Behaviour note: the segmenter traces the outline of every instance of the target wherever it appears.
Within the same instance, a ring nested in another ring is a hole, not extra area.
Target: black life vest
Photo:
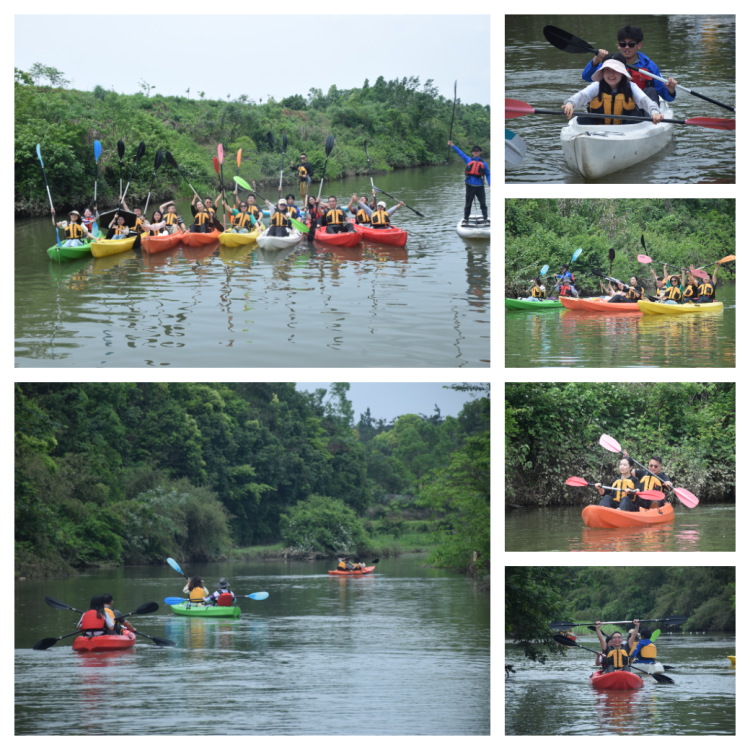
[[[278,210],[271,216],[270,221],[271,225],[279,227],[289,227],[290,223],[289,219],[286,214]]]
[[[484,177],[486,173],[484,162],[480,160],[473,159],[467,163],[465,172],[466,176]]]
[[[600,93],[595,99],[590,102],[588,109],[589,113],[604,115],[634,114],[636,109],[635,103],[633,99],[626,100],[624,94],[618,92],[613,98],[613,94]],[[607,117],[603,122],[607,125],[616,125],[623,124],[621,120],[614,118]]]
[[[337,207],[333,209],[330,209],[325,212],[326,222],[327,225],[340,225],[345,223],[345,217],[343,211]]]
[[[386,227],[390,225],[390,217],[387,212],[383,209],[379,209],[374,211],[371,219],[373,227]]]
[[[683,300],[688,300],[693,298],[697,296],[697,289],[693,284],[688,284],[685,289],[683,293]]]
[[[639,478],[639,485],[641,490],[648,490],[663,491],[663,485],[661,480],[645,471],[643,476]]]
[[[232,225],[242,228],[252,228],[252,219],[249,213],[240,213],[232,216]]]
[[[361,208],[357,211],[356,218],[356,224],[363,224],[368,225],[372,223],[369,216],[363,208]]]
[[[679,302],[682,300],[683,295],[678,286],[667,286],[666,289],[665,298],[671,300]]]
[[[616,479],[611,485],[615,490],[613,500],[618,503],[625,497],[627,496],[627,492],[624,490],[631,490],[636,489],[635,482],[631,479]]]
[[[627,290],[627,294],[625,296],[629,299],[634,300],[643,299],[644,289],[641,285],[636,287],[631,287]]]

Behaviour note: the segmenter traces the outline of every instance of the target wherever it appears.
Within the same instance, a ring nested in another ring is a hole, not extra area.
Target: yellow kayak
[[[729,656],[727,657],[730,661],[732,666],[736,666],[736,656]]]
[[[684,314],[691,313],[722,312],[724,303],[719,301],[700,304],[691,303],[679,304],[673,304],[655,303],[640,299],[637,303],[639,309],[646,314]]]
[[[256,241],[258,237],[265,228],[262,223],[258,223],[250,233],[244,233],[224,232],[219,235],[219,241],[223,246],[230,247],[238,247],[242,245],[249,244]]]
[[[101,239],[91,243],[91,252],[94,257],[99,258],[117,254],[132,249],[138,235],[119,240],[111,240]]]

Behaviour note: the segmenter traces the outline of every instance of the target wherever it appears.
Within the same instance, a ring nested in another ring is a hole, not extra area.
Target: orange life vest
[[[467,163],[465,172],[466,176],[484,177],[486,172],[484,162],[480,160],[473,159]]]

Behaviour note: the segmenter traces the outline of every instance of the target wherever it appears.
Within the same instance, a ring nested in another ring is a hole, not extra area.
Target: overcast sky
[[[477,394],[460,393],[442,387],[453,383],[350,383],[349,398],[352,402],[355,414],[355,422],[359,421],[360,415],[369,407],[373,418],[378,419],[383,418],[389,421],[393,418],[405,414],[418,414],[433,415],[435,403],[440,407],[442,416],[457,416],[466,402],[472,400]],[[297,390],[311,392],[319,388],[329,388],[330,383],[296,383]]]
[[[97,84],[124,94],[138,93],[141,78],[155,87],[155,94],[184,96],[188,87],[193,98],[204,90],[207,98],[235,98],[242,94],[258,101],[272,95],[278,100],[297,93],[306,97],[311,87],[327,90],[334,83],[339,89],[360,88],[367,77],[372,85],[381,74],[387,80],[418,75],[421,84],[431,78],[443,96],[453,99],[454,80],[458,80],[458,98],[464,103],[490,104],[490,25],[488,16],[412,15],[300,15],[266,16],[256,3],[250,15],[224,16],[219,9],[211,16],[182,15],[181,8],[172,16],[143,16],[134,9],[132,15],[119,16],[73,15],[75,8],[66,8],[72,15],[15,16],[15,66],[27,72],[35,62],[60,70],[76,89],[91,91]],[[105,52],[110,43],[118,48],[119,54]]]

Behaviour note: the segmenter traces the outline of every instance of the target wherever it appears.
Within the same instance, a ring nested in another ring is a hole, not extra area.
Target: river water
[[[736,506],[732,504],[703,504],[691,509],[678,504],[675,508],[674,524],[661,524],[644,528],[596,529],[584,527],[580,507],[534,508],[505,511],[505,551],[612,551],[617,552],[638,551],[679,552],[736,551]]]
[[[15,226],[15,258],[16,366],[29,367],[489,367],[490,357],[490,240],[463,240],[455,230],[464,206],[463,163],[456,158],[450,166],[405,170],[378,177],[378,186],[422,212],[422,219],[403,206],[394,216],[394,224],[410,231],[405,249],[368,242],[350,249],[303,241],[294,251],[261,251],[256,244],[233,250],[216,245],[199,248],[180,247],[155,255],[136,250],[100,259],[91,258],[60,264],[50,261],[45,250],[56,241],[49,219],[19,220]],[[326,187],[347,204],[352,193],[369,190],[369,180],[361,177],[335,181]],[[182,217],[190,217],[189,201],[177,201]],[[386,198],[389,209],[396,202]]]
[[[617,53],[617,31],[626,23],[641,26],[644,32],[642,52],[656,63],[664,78],[674,77],[680,85],[708,96],[730,106],[735,106],[735,61],[736,29],[734,15],[679,15],[641,16],[637,14],[626,16],[584,15],[506,16],[505,79],[505,97],[522,100],[535,108],[559,110],[565,99],[588,85],[580,76],[592,55],[562,52],[548,42],[541,31],[548,23],[579,37],[593,46]],[[734,183],[736,179],[736,133],[695,126],[674,125],[672,142],[650,159],[592,182],[627,184],[662,183]],[[506,168],[506,183],[582,184],[587,181],[565,163],[560,142],[560,131],[567,121],[563,116],[530,115],[505,121],[506,126],[526,140],[527,154],[519,166]],[[678,89],[673,106],[675,119],[702,117],[734,119],[734,113]]]
[[[163,602],[165,596],[181,596],[184,580],[166,566],[97,571],[76,578],[17,580],[15,600],[15,729],[17,734],[74,735],[187,735],[210,734],[282,735],[488,735],[490,730],[490,594],[465,577],[425,567],[416,558],[382,560],[374,575],[352,579],[327,575],[331,563],[277,562],[182,565],[188,575],[201,574],[209,587],[226,575],[236,595],[264,591],[271,595],[264,602],[241,598],[241,619],[216,621],[176,617]],[[130,619],[138,631],[177,642],[175,648],[158,648],[142,637],[135,649],[118,653],[84,654],[73,652],[68,638],[47,651],[30,650],[38,640],[74,632],[79,614],[51,609],[42,601],[45,594],[84,610],[93,594],[111,592],[117,608],[126,614],[147,601],[160,602],[158,613]]]
[[[725,304],[723,312],[674,315],[647,315],[640,312],[609,314],[556,308],[540,311],[505,311],[505,367],[625,367],[629,368],[666,367],[704,368],[735,367],[736,328],[735,303],[736,288],[734,284],[722,285],[719,280],[715,298]]]
[[[594,654],[573,647],[563,656],[551,656],[546,665],[525,661],[521,648],[506,640],[505,649],[506,664],[513,664],[516,673],[505,680],[505,735],[734,735],[735,731],[736,670],[726,657],[735,654],[736,644],[734,635],[716,634],[674,635],[662,634],[657,642],[659,660],[676,668],[666,673],[676,684],[662,685],[643,675],[644,687],[629,691],[605,691],[592,689],[588,682],[595,660]],[[598,650],[598,640],[592,636],[577,636],[577,642]]]

